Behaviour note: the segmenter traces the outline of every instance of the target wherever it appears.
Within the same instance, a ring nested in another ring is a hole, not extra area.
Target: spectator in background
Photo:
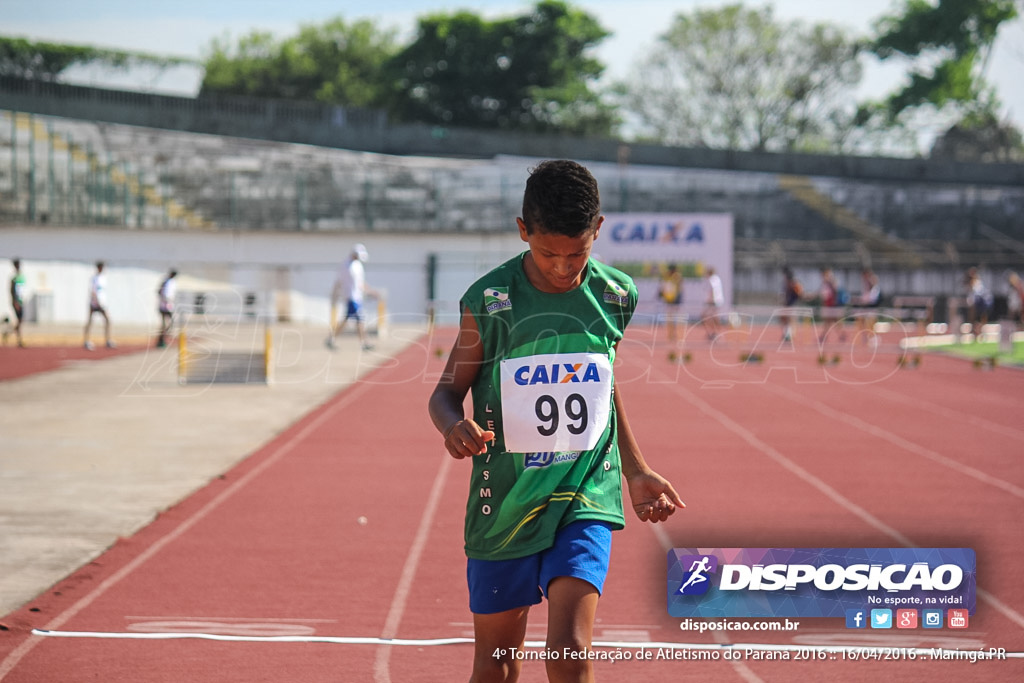
[[[165,347],[168,343],[172,324],[177,285],[176,281],[177,271],[172,268],[158,289],[158,309],[161,319],[161,327],[157,344],[158,347]]]
[[[1024,328],[1024,282],[1016,272],[1010,272],[1007,277],[1009,287],[1007,303],[1008,307],[1008,316],[1014,323],[1018,330]]]
[[[364,350],[373,349],[366,340],[363,304],[366,294],[373,291],[366,286],[364,264],[368,258],[368,253],[364,245],[356,244],[351,251],[347,265],[341,269],[335,282],[331,299],[332,311],[343,294],[346,302],[346,313],[340,324],[331,328],[325,343],[332,350],[336,348],[335,339],[343,330],[349,319],[354,320],[361,345]]]
[[[21,264],[19,259],[13,259],[12,263],[14,270],[10,285],[10,297],[16,320],[14,330],[18,347],[24,347],[22,332],[22,324],[24,316],[24,303],[26,292],[26,283],[25,278],[20,269]],[[6,342],[6,331],[5,333],[5,344]]]
[[[880,306],[881,290],[879,280],[876,274],[869,268],[862,269],[862,288],[858,303],[859,306],[870,308]]]
[[[802,285],[795,277],[791,269],[788,266],[783,268],[784,284],[782,296],[785,309],[779,316],[783,329],[782,341],[792,343],[794,335],[792,324],[792,313],[789,309],[795,306],[802,301],[804,293]]]
[[[705,302],[702,317],[702,324],[707,334],[709,340],[713,340],[718,336],[720,327],[719,316],[721,307],[724,303],[724,292],[722,282],[714,267],[708,267],[705,278]]]
[[[871,268],[863,268],[861,273],[862,285],[861,292],[856,304],[861,308],[872,309],[879,307],[881,299],[881,291],[879,279]],[[873,327],[877,316],[872,310],[861,311],[858,317],[858,329],[867,332],[867,342],[877,346],[878,340]]]
[[[658,294],[659,300],[664,306],[666,324],[669,341],[673,342],[677,341],[677,326],[679,318],[679,310],[683,301],[684,292],[683,287],[683,280],[676,264],[669,264],[659,283]]]
[[[94,346],[90,339],[92,320],[94,314],[99,313],[104,320],[104,333],[106,348],[116,348],[116,344],[111,339],[111,324],[107,309],[106,277],[104,273],[105,264],[101,261],[96,263],[96,272],[90,280],[89,293],[89,313],[84,331],[84,349],[93,350]]]
[[[821,309],[821,315],[823,323],[823,329],[819,335],[819,342],[824,343],[831,328],[839,324],[839,315],[837,307],[839,306],[839,290],[834,273],[831,268],[825,267],[821,269],[821,283],[819,289],[819,302]],[[845,336],[840,328],[840,340],[844,340]]]
[[[988,321],[992,306],[993,300],[992,294],[981,278],[976,268],[971,267],[967,272],[965,278],[965,283],[967,290],[966,302],[968,311],[968,317],[975,339],[978,340],[984,326]]]

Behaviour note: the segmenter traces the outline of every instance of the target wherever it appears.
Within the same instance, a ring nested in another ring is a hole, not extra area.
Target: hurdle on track
[[[194,336],[191,345],[189,327],[181,326],[178,336],[178,381],[182,384],[232,383],[241,384],[257,383],[270,384],[272,380],[272,328],[268,322],[262,326],[262,338],[262,345],[253,345],[248,348],[224,348],[216,344],[211,345],[208,337]]]
[[[176,316],[178,323],[178,381],[182,384],[234,383],[239,384],[257,383],[270,384],[272,380],[272,316],[259,310],[249,298],[243,299],[232,291],[210,294],[202,293],[189,297],[189,305],[177,307]]]

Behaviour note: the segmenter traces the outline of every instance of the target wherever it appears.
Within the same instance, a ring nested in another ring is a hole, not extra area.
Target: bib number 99
[[[585,451],[595,447],[606,430],[610,419],[613,378],[610,356],[598,353],[581,352],[577,353],[542,354],[504,359],[500,365],[500,380],[502,423],[501,427],[507,452],[518,453]]]
[[[586,400],[578,392],[566,396],[562,410],[569,421],[565,426],[566,430],[573,435],[583,434],[587,429],[589,422],[589,415]],[[560,426],[560,409],[559,404],[554,397],[545,394],[538,397],[535,406],[535,414],[542,423],[535,428],[541,435],[546,437],[554,435]]]

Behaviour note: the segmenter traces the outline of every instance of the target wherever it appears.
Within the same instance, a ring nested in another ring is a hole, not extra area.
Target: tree
[[[889,116],[894,119],[908,108],[931,105],[939,109],[949,104],[964,112],[990,109],[998,104],[984,77],[985,66],[1000,25],[1018,16],[1015,0],[939,0],[937,4],[926,0],[905,0],[901,12],[882,17],[876,24],[877,36],[870,49],[883,60],[899,55],[911,62],[909,83],[892,94],[885,103]]]
[[[603,71],[603,65],[586,54],[609,34],[591,16],[560,1],[544,0],[522,16],[488,21],[468,11],[429,15],[420,19],[415,39],[393,59],[393,75],[398,85],[391,112],[399,119],[431,122],[443,125],[601,135],[607,135],[616,121],[611,109],[591,87]]]
[[[163,68],[183,64],[192,64],[195,60],[172,57],[162,57],[145,53],[106,49],[87,46],[57,44],[44,42],[35,42],[19,38],[0,37],[0,75],[43,81],[57,81],[63,72],[73,66],[93,64],[119,69],[126,69],[134,66],[145,65]]]
[[[643,135],[664,144],[750,150],[833,150],[838,146],[856,111],[847,97],[860,80],[859,44],[835,27],[826,24],[806,25],[802,22],[776,22],[771,7],[748,9],[739,4],[678,14],[649,55],[643,59],[629,82],[620,86],[624,107],[634,116]]]
[[[385,65],[396,51],[394,32],[380,29],[370,19],[347,23],[339,16],[320,26],[304,25],[296,36],[279,41],[267,32],[253,31],[239,40],[233,49],[225,38],[212,41],[205,62],[205,74],[200,94],[223,93],[279,98],[313,100],[350,106],[383,106],[390,91],[384,72]]]
[[[936,139],[931,151],[932,157],[966,161],[1008,161],[1022,158],[1021,134],[1010,122],[999,122],[1000,103],[995,90],[985,79],[986,66],[1000,26],[1018,16],[1015,0],[940,0],[936,3],[923,0],[905,0],[899,11],[879,19],[875,27],[878,35],[869,49],[881,59],[901,58],[909,64],[908,81],[881,102],[869,103],[864,107],[881,113],[894,128],[912,120],[937,119],[946,131]]]

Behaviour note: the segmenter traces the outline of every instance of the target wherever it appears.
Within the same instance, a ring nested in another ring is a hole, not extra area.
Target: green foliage
[[[193,64],[194,60],[182,58],[164,57],[144,53],[115,50],[75,45],[66,45],[44,42],[35,42],[20,38],[0,37],[0,75],[53,82],[68,68],[75,65],[95,64],[120,69],[143,65],[156,66],[162,68],[183,64]]]
[[[526,15],[489,21],[467,11],[426,16],[419,20],[416,38],[393,59],[392,72],[396,85],[391,111],[398,119],[446,125],[517,130],[572,132],[578,134],[608,135],[615,122],[613,113],[591,86],[604,70],[601,64],[586,53],[609,34],[589,15],[557,0],[539,1]]]
[[[385,65],[395,52],[394,32],[379,29],[370,19],[347,23],[339,17],[320,25],[304,25],[296,36],[278,41],[270,33],[254,31],[242,37],[233,48],[227,39],[214,40],[208,51],[201,94],[222,93],[276,98],[313,100],[352,106],[383,106],[390,91],[383,75]]]
[[[740,4],[678,13],[627,82],[616,84],[611,94],[596,89],[604,67],[591,53],[609,34],[594,17],[562,0],[540,0],[520,14],[488,21],[470,10],[421,16],[414,37],[404,45],[372,20],[345,21],[342,17],[301,26],[297,34],[283,39],[255,30],[233,42],[226,36],[211,42],[200,65],[206,69],[200,94],[225,93],[387,109],[393,120],[513,131],[554,132],[606,137],[618,128],[621,112],[640,127],[637,139],[654,143],[772,151],[903,153],[917,148],[918,118],[938,115],[949,128],[931,154],[955,159],[1016,160],[1022,157],[1021,135],[1011,124],[999,121],[999,101],[984,79],[984,66],[1001,24],[1018,17],[1020,3],[1013,0],[905,0],[876,24],[876,37],[864,45],[832,25],[777,21],[770,6],[752,10]],[[0,37],[0,75],[54,81],[72,66],[94,64],[117,69],[145,66],[167,67],[196,61],[141,53]],[[852,94],[861,77],[860,54],[866,49],[883,59],[901,58],[911,65],[904,85],[882,101],[853,105]]]
[[[834,148],[853,115],[853,106],[844,101],[859,81],[862,72],[857,59],[860,46],[835,27],[825,24],[808,26],[800,22],[776,22],[771,8],[749,9],[737,4],[713,9],[701,9],[678,14],[630,81],[620,87],[624,105],[645,128],[650,138],[660,143],[733,149],[825,151]]]
[[[925,0],[905,0],[901,11],[881,18],[876,25],[878,35],[870,49],[883,60],[898,55],[913,62],[908,84],[891,95],[886,102],[890,119],[894,120],[907,109],[929,104],[940,109],[950,104],[964,111],[997,106],[995,98],[984,96],[987,88],[983,75],[985,59],[996,38],[1000,25],[1017,17],[1018,11],[1015,0],[940,0],[936,3]]]

